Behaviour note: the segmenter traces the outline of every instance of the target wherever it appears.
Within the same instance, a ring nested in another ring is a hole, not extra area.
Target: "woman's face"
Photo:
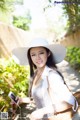
[[[36,48],[31,48],[30,50],[30,54],[32,61],[36,66],[38,68],[44,67],[46,64],[48,56],[49,56],[45,48],[43,47],[34,47]]]

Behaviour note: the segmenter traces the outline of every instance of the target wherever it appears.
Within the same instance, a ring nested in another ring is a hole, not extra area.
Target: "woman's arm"
[[[53,106],[46,106],[48,107],[44,107],[40,109],[38,109],[33,112],[32,111],[31,118],[33,118],[33,120],[35,119],[35,120],[43,118],[44,115],[47,114],[51,113],[54,114],[54,111]]]
[[[64,111],[70,109],[68,108],[72,108],[72,105],[64,101],[60,103],[55,105],[55,109],[56,113]]]
[[[60,77],[62,76],[60,76],[56,73],[51,72],[48,77],[49,87],[51,92],[52,100],[53,102],[54,100],[54,92],[56,97],[55,103],[56,105],[56,111],[58,111],[62,110],[62,111],[71,107],[72,107],[74,111],[76,111],[78,106],[78,104],[75,97],[73,95],[70,91],[66,85],[65,83],[64,85],[64,80]]]
[[[32,113],[33,116],[39,119],[44,118],[42,117],[46,114],[50,114],[49,113],[54,115],[55,114],[59,112],[61,112],[68,109],[72,107],[72,105],[71,105],[64,101],[64,102],[61,103],[56,105],[47,106],[37,110]]]

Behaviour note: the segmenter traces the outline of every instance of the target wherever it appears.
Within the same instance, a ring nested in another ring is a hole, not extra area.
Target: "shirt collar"
[[[53,70],[54,69],[47,67],[49,66],[45,66],[44,70],[42,74],[42,78],[45,78],[43,77],[48,76],[49,72]]]

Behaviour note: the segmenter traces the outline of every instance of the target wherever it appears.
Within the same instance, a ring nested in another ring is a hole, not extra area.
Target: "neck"
[[[42,79],[40,79],[42,74],[45,67],[46,66],[39,68],[38,67],[34,78],[34,83],[32,83],[36,85],[39,81],[40,80]]]
[[[37,68],[37,74],[38,74],[42,73],[45,67],[44,65],[43,67],[39,68]]]

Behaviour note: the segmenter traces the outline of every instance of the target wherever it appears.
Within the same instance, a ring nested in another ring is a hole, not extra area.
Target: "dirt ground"
[[[77,91],[80,91],[80,73],[76,70],[71,67],[68,62],[64,60],[65,61],[63,61],[57,65],[59,69],[63,75],[66,82],[69,88],[73,93]]]
[[[63,61],[57,65],[59,69],[63,75],[66,82],[68,86],[72,93],[74,93],[78,91],[80,91],[80,73],[76,70],[70,66],[70,64],[66,61],[65,60]],[[80,106],[79,104],[78,114],[75,115],[74,120],[80,120]],[[79,94],[79,96],[80,96],[80,95]]]

